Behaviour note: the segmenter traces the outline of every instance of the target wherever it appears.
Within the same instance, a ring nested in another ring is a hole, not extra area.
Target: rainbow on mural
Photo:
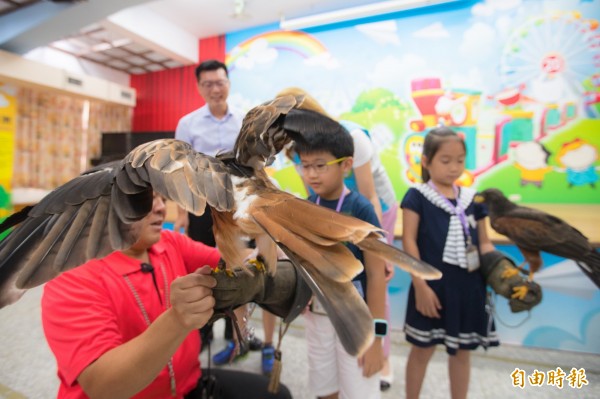
[[[269,54],[276,56],[275,51],[282,51],[294,53],[303,58],[307,59],[313,57],[317,57],[328,52],[324,45],[313,36],[303,32],[297,31],[273,31],[255,36],[234,47],[226,56],[225,62],[230,70],[234,69],[254,54]]]

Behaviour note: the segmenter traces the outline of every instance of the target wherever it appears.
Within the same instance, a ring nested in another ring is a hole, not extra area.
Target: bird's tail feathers
[[[366,222],[317,205],[309,201],[300,199],[288,194],[283,198],[276,201],[271,198],[268,209],[264,212],[269,219],[290,232],[316,245],[328,247],[332,245],[339,245],[339,242],[351,242],[358,246],[361,250],[369,252],[384,260],[398,265],[402,269],[419,277],[428,280],[441,278],[441,271],[409,255],[397,248],[382,241],[382,230]],[[311,215],[311,217],[298,217],[298,215]],[[276,193],[278,197],[282,197],[280,193]],[[321,264],[313,262],[316,266]],[[304,255],[304,252],[296,252]]]
[[[288,256],[302,277],[307,283],[326,311],[346,352],[352,356],[361,356],[371,345],[374,338],[373,319],[364,299],[359,295],[357,290],[351,282],[339,282],[333,281],[326,277],[313,265],[292,251],[284,245],[279,245]]]
[[[580,261],[577,262],[582,269],[595,284],[600,288],[600,254],[595,250],[593,250]]]
[[[373,235],[366,238],[357,244],[357,245],[361,250],[366,251],[384,260],[397,265],[402,269],[420,278],[428,280],[440,279],[442,274],[439,270],[423,262],[400,250],[381,241],[381,238]]]

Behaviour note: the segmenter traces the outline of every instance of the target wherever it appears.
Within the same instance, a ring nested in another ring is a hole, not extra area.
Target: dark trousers
[[[185,396],[185,399],[202,399],[206,398],[223,399],[290,399],[293,397],[285,385],[280,384],[279,391],[275,394],[268,393],[269,378],[260,374],[256,374],[242,371],[218,368],[211,368],[209,372],[207,369],[202,369],[202,377],[198,383],[197,387]],[[214,393],[213,396],[202,396],[202,390],[207,384],[209,374],[216,378]]]
[[[189,213],[188,236],[194,240],[198,241],[215,248],[216,244],[213,232],[213,222],[211,213],[207,206],[205,213],[203,215],[199,216]],[[212,324],[209,324],[200,329],[201,338],[204,348],[204,344],[210,344],[213,337],[212,328]],[[233,326],[230,318],[225,318],[225,329],[224,338],[227,340],[233,340]]]

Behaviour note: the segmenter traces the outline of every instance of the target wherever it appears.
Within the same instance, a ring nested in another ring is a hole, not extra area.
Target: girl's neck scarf
[[[426,199],[434,205],[450,214],[450,220],[448,232],[443,253],[443,261],[449,264],[456,265],[466,269],[467,267],[466,251],[467,243],[465,239],[465,230],[469,225],[465,214],[464,217],[465,225],[460,221],[461,217],[460,212],[464,213],[467,208],[473,200],[476,193],[475,190],[463,187],[458,191],[457,206],[453,206],[446,197],[442,196],[436,189],[428,184],[424,183],[415,186],[416,189],[424,195]]]

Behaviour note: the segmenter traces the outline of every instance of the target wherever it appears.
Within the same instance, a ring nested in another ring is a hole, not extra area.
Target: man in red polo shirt
[[[201,342],[197,330],[206,324],[212,315],[215,302],[211,289],[216,283],[209,271],[216,266],[220,256],[216,249],[194,241],[180,234],[161,230],[166,212],[164,199],[155,193],[152,211],[143,219],[135,223],[140,230],[140,238],[130,249],[115,252],[102,259],[91,261],[63,274],[46,284],[42,300],[42,320],[47,341],[57,360],[60,383],[58,398],[112,397],[151,398],[188,397],[197,385],[201,375],[199,356]],[[212,370],[214,374],[225,373],[229,389],[237,387],[247,398],[249,393],[255,393],[257,398],[286,398],[291,397],[284,385],[277,395],[267,394],[268,379],[262,376],[227,370]],[[231,392],[224,397],[237,397],[237,393]],[[237,377],[244,383],[235,384]]]

